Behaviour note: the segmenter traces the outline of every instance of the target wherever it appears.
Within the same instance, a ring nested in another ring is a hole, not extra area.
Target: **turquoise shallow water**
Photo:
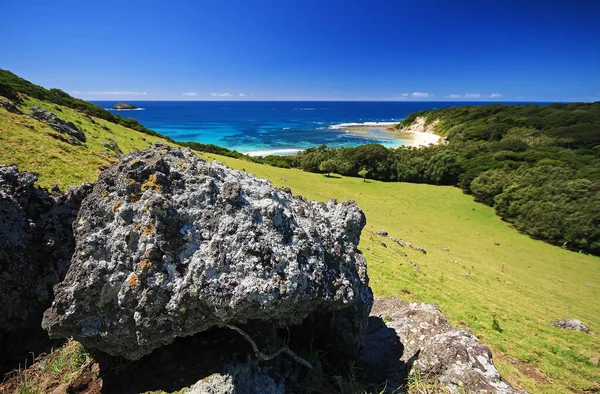
[[[175,102],[142,101],[130,103],[144,109],[135,111],[114,111],[122,117],[133,117],[145,126],[179,141],[194,141],[207,144],[214,144],[242,152],[255,152],[284,154],[323,144],[333,147],[354,146],[370,143],[380,143],[388,147],[396,147],[408,142],[398,139],[389,140],[384,127],[371,133],[373,138],[353,135],[342,129],[331,128],[343,123],[386,122],[398,122],[413,112],[434,108],[441,108],[462,105],[474,105],[474,103],[440,102],[250,102],[231,101],[195,102]],[[111,108],[116,102],[101,101],[95,103],[105,108]]]

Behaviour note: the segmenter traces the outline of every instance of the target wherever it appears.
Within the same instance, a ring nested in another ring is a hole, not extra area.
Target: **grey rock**
[[[123,154],[123,152],[115,140],[111,138],[110,138],[105,142],[101,144],[107,149],[114,152],[115,154],[119,156]]]
[[[76,249],[66,279],[55,287],[55,300],[44,316],[43,325],[53,337],[74,337],[86,346],[131,359],[137,359],[174,339],[230,324],[242,326],[250,321],[258,321],[280,327],[298,325],[308,320],[334,355],[353,356],[359,349],[372,301],[364,258],[357,246],[366,217],[353,201],[338,204],[310,202],[275,187],[267,181],[242,172],[232,170],[217,162],[207,163],[190,152],[158,144],[149,149],[123,155],[120,163],[103,172],[92,192],[84,201],[74,226]]]
[[[558,321],[554,321],[550,322],[550,325],[564,329],[577,331],[585,333],[590,334],[590,329],[586,326],[579,320],[570,318],[564,320]]]
[[[15,104],[8,100],[2,99],[0,99],[0,107],[2,107],[5,109],[9,112],[17,114],[22,114],[22,113]]]
[[[418,374],[443,386],[453,393],[465,392],[520,393],[503,379],[493,364],[492,355],[489,348],[480,343],[469,329],[453,329],[446,318],[435,304],[410,303],[394,297],[375,300],[372,310],[364,346],[359,356],[359,361],[371,374],[377,374],[378,379],[385,379],[389,382],[388,389],[393,390],[401,385],[410,374]]]
[[[30,109],[31,115],[32,117],[49,125],[50,127],[59,132],[75,138],[76,140],[69,141],[72,143],[75,144],[80,144],[80,142],[86,142],[86,137],[84,133],[77,126],[71,122],[64,121],[51,112],[32,106]]]
[[[386,237],[388,236],[388,232],[385,230],[381,229],[376,231],[376,234],[380,236]]]
[[[39,329],[43,313],[52,303],[52,287],[65,276],[75,245],[72,230],[72,224],[77,214],[82,199],[91,188],[89,184],[70,189],[66,194],[59,193],[55,196],[50,195],[46,190],[33,186],[38,177],[33,173],[19,172],[16,166],[0,166],[0,301],[0,355],[11,357],[34,350],[35,346],[31,341],[39,334],[46,334]]]
[[[205,378],[199,381],[191,387],[187,394],[285,394],[285,384],[281,381],[277,382],[262,368],[255,362],[249,360],[247,363],[237,364],[230,364],[225,367],[223,373],[216,373]]]

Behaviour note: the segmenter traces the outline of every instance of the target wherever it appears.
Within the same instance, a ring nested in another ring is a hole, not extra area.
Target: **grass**
[[[215,158],[236,169],[244,169],[307,198],[321,201],[355,199],[368,217],[360,246],[368,260],[371,285],[376,296],[398,296],[411,301],[436,302],[453,325],[467,326],[493,351],[496,365],[504,377],[516,387],[532,392],[561,393],[600,389],[600,370],[587,360],[600,354],[600,258],[571,252],[522,235],[497,217],[492,208],[476,203],[457,188],[405,183],[387,183],[339,176],[333,177],[303,172],[296,169],[282,169],[231,158],[204,154],[209,161]],[[108,165],[117,159],[115,154],[105,149],[102,143],[112,137],[124,152],[149,146],[156,138],[111,124],[109,132],[101,128],[102,120],[95,119],[96,125],[77,112],[62,108],[62,113],[41,102],[29,99],[28,104],[48,109],[84,128],[88,136],[87,147],[71,146],[51,137],[52,130],[34,120],[11,114],[0,108],[0,164],[17,163],[20,169],[39,172],[41,185],[47,187],[55,183],[62,187],[96,179],[99,167]],[[568,317],[580,319],[593,332],[589,335],[549,326],[548,322]],[[379,229],[387,230],[389,235],[425,249],[425,254],[374,234]],[[34,130],[16,123],[30,124]]]
[[[75,380],[85,373],[91,374],[90,379],[98,379],[99,369],[93,368],[93,359],[85,350],[81,344],[75,341],[69,341],[65,345],[48,355],[40,358],[29,368],[19,373],[7,382],[7,383],[0,385],[0,393],[31,394],[40,394],[50,392],[69,392]]]

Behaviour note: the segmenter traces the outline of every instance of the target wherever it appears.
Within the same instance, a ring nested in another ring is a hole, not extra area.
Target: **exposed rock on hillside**
[[[456,329],[452,327],[436,305],[432,304],[410,303],[394,297],[383,299],[377,299],[373,305],[364,347],[359,357],[361,364],[367,368],[374,378],[389,381],[388,388],[392,390],[401,384],[410,372],[437,382],[454,393],[464,392],[519,393],[500,376],[493,363],[491,351],[485,346],[467,329]]]
[[[296,326],[304,323],[303,330],[328,346],[331,354],[354,356],[361,342],[372,300],[364,256],[356,249],[366,217],[354,202],[311,202],[276,188],[267,181],[242,172],[232,170],[218,163],[207,163],[188,151],[155,144],[151,149],[134,152],[123,157],[120,163],[103,172],[93,190],[83,203],[74,227],[76,249],[66,279],[55,287],[56,300],[44,316],[43,325],[53,337],[73,337],[87,346],[131,359],[137,359],[176,338],[231,324],[245,328],[256,324],[278,327]]]
[[[126,103],[120,102],[122,103],[118,103],[113,106],[113,109],[122,110],[133,110],[138,108],[133,105],[128,103]]]
[[[10,101],[4,99],[0,99],[0,107],[2,107],[8,111],[9,112],[17,114],[22,114],[22,113],[17,107],[17,106]]]
[[[43,311],[51,305],[52,297],[52,286],[64,278],[75,246],[71,225],[77,214],[81,200],[92,187],[87,183],[78,188],[70,189],[64,196],[54,197],[49,195],[47,191],[33,186],[38,176],[27,172],[19,172],[15,166],[0,166],[0,301],[0,355],[20,358],[36,348],[34,344],[24,345],[39,332]]]
[[[50,127],[59,132],[73,137],[78,141],[69,141],[74,144],[79,144],[79,141],[86,142],[86,137],[84,133],[77,126],[71,122],[64,121],[51,112],[32,106],[30,109],[32,117],[49,125]]]
[[[550,322],[550,325],[564,329],[577,331],[585,333],[590,335],[590,331],[580,320],[569,318],[564,320],[558,321],[554,321]]]

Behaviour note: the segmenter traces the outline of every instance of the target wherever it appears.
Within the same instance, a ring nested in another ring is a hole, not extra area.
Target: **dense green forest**
[[[435,127],[437,133],[447,137],[448,143],[419,149],[407,147],[389,149],[377,144],[364,145],[354,148],[331,149],[325,146],[309,149],[295,156],[284,158],[264,158],[272,165],[298,167],[307,171],[325,173],[336,172],[343,175],[364,177],[384,181],[399,181],[458,186],[481,202],[493,206],[501,217],[529,235],[574,250],[600,255],[600,102],[540,105],[488,105],[430,110],[411,114],[397,128],[409,126],[419,117],[425,117],[427,124],[439,119]]]

